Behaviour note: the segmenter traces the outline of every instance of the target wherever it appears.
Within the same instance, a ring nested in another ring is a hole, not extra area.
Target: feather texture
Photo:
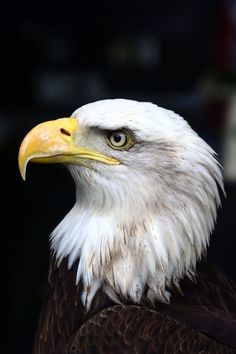
[[[178,290],[172,291],[171,302],[168,306],[156,302],[153,306],[144,295],[139,306],[134,305],[131,300],[125,300],[122,305],[116,305],[100,288],[96,294],[88,313],[81,301],[82,284],[74,285],[77,271],[77,261],[68,271],[68,260],[64,258],[58,268],[55,259],[52,258],[49,277],[49,282],[36,336],[34,354],[106,353],[182,353],[186,354],[199,353],[236,353],[236,308],[235,304],[236,286],[226,277],[209,261],[203,262],[197,266],[195,281],[190,281],[187,277],[181,281],[182,295]]]

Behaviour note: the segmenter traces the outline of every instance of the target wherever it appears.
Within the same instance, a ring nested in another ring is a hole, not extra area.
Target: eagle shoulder
[[[209,338],[203,334],[161,313],[143,307],[132,305],[116,305],[100,312],[83,324],[74,336],[73,340],[68,352],[73,354],[94,353],[104,354],[115,353],[119,354],[126,353],[134,353],[138,354],[145,353],[156,353],[160,354],[165,353],[177,354],[181,353],[186,354],[198,354],[200,353],[217,354],[235,353],[236,351],[225,346]]]

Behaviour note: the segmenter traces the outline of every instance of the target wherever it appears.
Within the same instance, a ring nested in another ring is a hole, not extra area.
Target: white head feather
[[[217,209],[220,204],[218,185],[223,189],[222,174],[218,163],[214,157],[215,153],[190,127],[185,120],[173,112],[159,107],[154,104],[121,99],[100,101],[83,106],[71,115],[77,118],[86,144],[120,161],[121,165],[108,165],[94,161],[89,163],[91,168],[72,165],[69,168],[76,182],[77,194],[76,204],[54,231],[51,238],[51,246],[59,261],[68,255],[69,268],[79,258],[79,262],[76,282],[82,280],[84,287],[83,300],[88,309],[97,290],[102,286],[111,298],[119,302],[119,297],[129,299],[138,303],[147,287],[149,299],[167,302],[170,295],[166,289],[173,283],[177,286],[179,281],[184,275],[191,276],[194,272],[196,264],[206,249],[216,219]],[[102,133],[105,130],[115,130],[121,128],[130,129],[136,142],[128,151],[117,151],[108,146]]]

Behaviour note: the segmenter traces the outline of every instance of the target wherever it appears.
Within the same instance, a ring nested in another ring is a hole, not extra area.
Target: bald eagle
[[[34,354],[98,353],[236,353],[236,286],[205,256],[210,235],[213,230],[220,201],[219,190],[224,190],[221,168],[215,157],[215,152],[191,128],[183,118],[171,111],[150,103],[121,99],[99,101],[82,106],[69,117],[42,123],[31,130],[22,142],[19,153],[19,169],[24,180],[28,162],[49,163],[65,163],[74,178],[76,189],[76,204],[52,233],[50,240],[52,254],[49,270],[48,285],[37,329],[34,347]]]

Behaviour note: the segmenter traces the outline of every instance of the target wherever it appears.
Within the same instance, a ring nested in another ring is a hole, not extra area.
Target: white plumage
[[[84,285],[83,302],[89,308],[95,293],[101,285],[113,300],[119,302],[119,297],[128,298],[138,303],[147,284],[149,289],[148,294],[149,300],[169,301],[169,293],[166,289],[174,282],[175,286],[184,275],[193,276],[196,262],[200,259],[206,249],[215,222],[217,209],[221,203],[217,184],[223,189],[222,174],[214,152],[190,127],[185,120],[173,112],[159,107],[153,104],[120,99],[101,101],[86,105],[75,111],[72,116],[78,119],[80,130],[78,143],[83,146],[93,148],[120,161],[120,165],[109,165],[94,161],[88,161],[87,167],[72,165],[68,166],[76,183],[76,204],[53,232],[51,238],[51,247],[59,262],[63,257],[68,256],[70,268],[79,257],[77,276],[77,284],[81,279]],[[120,129],[128,129],[134,137],[134,145],[127,150],[113,150],[106,142],[104,131]]]

